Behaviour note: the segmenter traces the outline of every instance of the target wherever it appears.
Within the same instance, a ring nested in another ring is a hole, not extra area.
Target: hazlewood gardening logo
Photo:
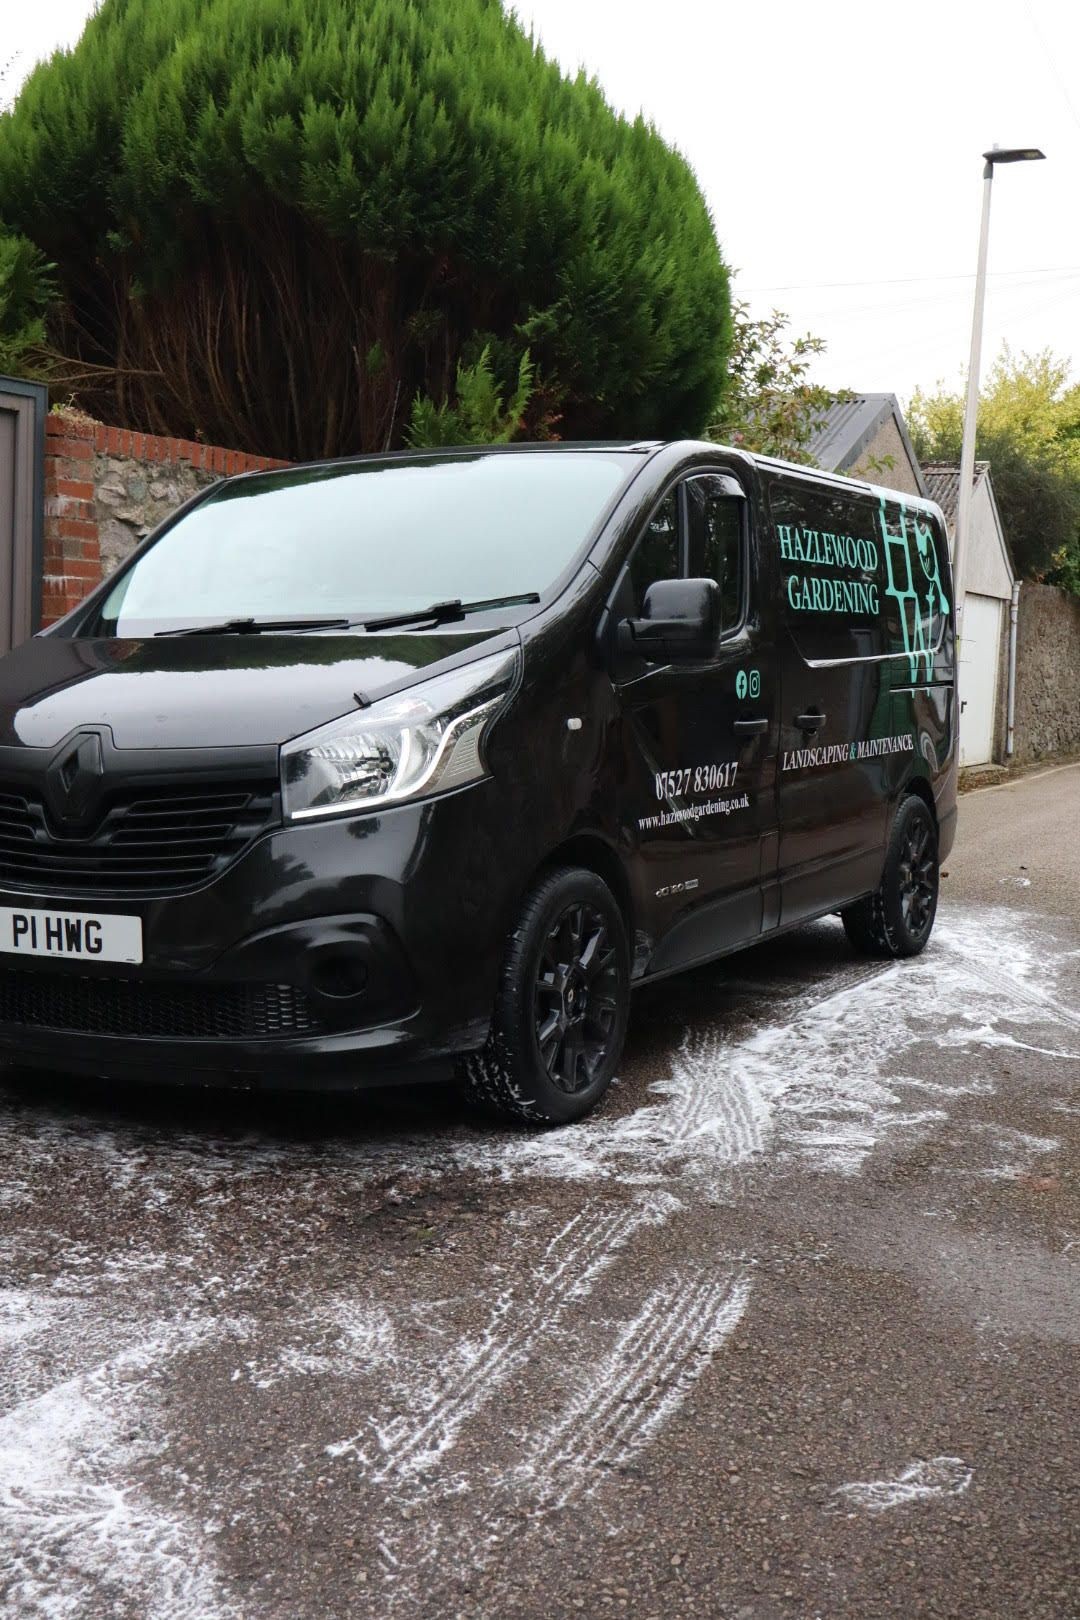
[[[950,614],[934,532],[920,510],[880,497],[877,515],[878,536],[873,538],[822,531],[794,523],[776,525],[781,564],[799,564],[799,570],[785,574],[784,588],[789,610],[794,614],[840,615],[850,620],[884,620],[890,653],[907,658],[911,682],[930,674],[942,624]]]
[[[782,770],[802,770],[860,762],[890,755],[914,752],[914,739],[910,733],[898,735],[804,748],[784,752],[782,758]]]

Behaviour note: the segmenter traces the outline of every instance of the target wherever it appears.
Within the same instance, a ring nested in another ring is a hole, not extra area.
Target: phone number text
[[[682,768],[655,773],[655,792],[657,800],[679,798],[688,793],[712,792],[719,788],[730,788],[735,785],[738,766],[737,761]]]

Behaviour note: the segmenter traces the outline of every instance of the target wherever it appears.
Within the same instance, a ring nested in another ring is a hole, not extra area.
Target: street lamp
[[[991,190],[994,168],[997,164],[1043,160],[1046,154],[1036,148],[994,149],[984,153],[983,196],[971,342],[966,394],[953,560],[953,585],[958,628],[961,623],[963,608],[963,571],[966,560],[969,520],[974,472],[977,414],[987,259]]]

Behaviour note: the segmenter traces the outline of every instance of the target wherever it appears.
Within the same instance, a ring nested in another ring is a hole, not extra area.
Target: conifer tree
[[[567,436],[673,435],[700,431],[718,398],[730,336],[728,280],[709,215],[690,168],[645,121],[617,117],[593,80],[564,77],[496,0],[105,0],[75,47],[39,66],[0,125],[0,219],[32,240],[55,267],[62,307],[53,341],[88,367],[81,403],[112,420],[286,456],[335,454],[402,444],[417,396],[440,404],[454,397],[459,372],[486,344],[498,389],[513,399],[527,351],[534,389],[524,425]]]

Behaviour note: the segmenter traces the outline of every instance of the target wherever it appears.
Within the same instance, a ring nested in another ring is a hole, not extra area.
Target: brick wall
[[[96,584],[113,571],[150,529],[199,489],[226,475],[287,465],[267,457],[104,425],[73,414],[53,411],[46,419],[44,565],[41,624],[48,625],[77,605]]]

